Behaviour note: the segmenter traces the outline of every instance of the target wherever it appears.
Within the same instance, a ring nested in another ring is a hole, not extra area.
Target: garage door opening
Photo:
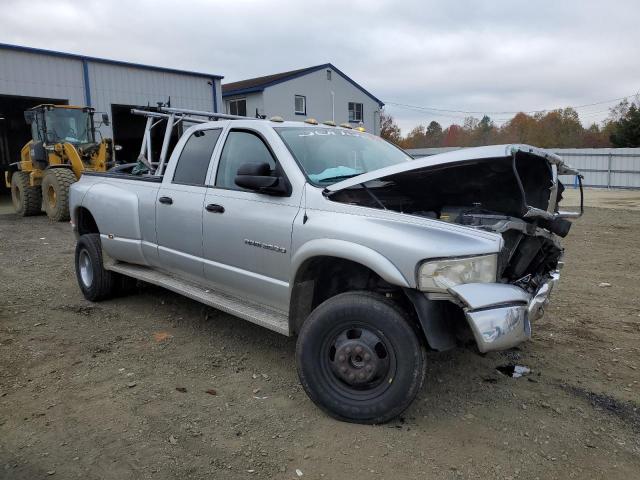
[[[139,155],[146,124],[146,117],[132,114],[131,109],[140,107],[125,105],[118,105],[112,104],[111,109],[111,116],[113,128],[113,137],[114,145],[118,145],[123,148],[116,153],[118,163],[132,163],[136,162]],[[152,153],[154,161],[158,160],[164,137],[164,122],[152,130],[151,140],[152,146]],[[182,126],[181,124],[173,130],[168,152],[171,152],[175,146],[182,133]]]
[[[4,172],[7,168],[9,164],[14,163],[20,160],[20,152],[22,148],[31,138],[31,130],[29,125],[25,122],[24,115],[24,111],[41,104],[49,104],[68,105],[68,100],[45,98],[0,95],[0,173],[1,177],[0,188],[0,195],[8,195],[10,190],[4,186]]]

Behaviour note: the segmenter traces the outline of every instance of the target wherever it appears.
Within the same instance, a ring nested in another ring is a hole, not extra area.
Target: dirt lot
[[[20,219],[9,213],[0,213],[0,478],[22,479],[53,478],[111,479],[256,478],[295,479],[320,479],[375,478],[640,479],[640,248],[640,211],[589,208],[567,239],[567,267],[547,315],[535,325],[533,341],[514,351],[480,356],[464,348],[442,354],[430,353],[427,381],[415,403],[396,423],[380,426],[359,426],[333,421],[313,406],[299,386],[294,365],[294,341],[157,288],[144,287],[140,294],[93,305],[81,298],[73,273],[74,240],[67,224],[52,224],[44,217]],[[517,379],[501,375],[495,367],[515,362],[531,367],[533,374]]]

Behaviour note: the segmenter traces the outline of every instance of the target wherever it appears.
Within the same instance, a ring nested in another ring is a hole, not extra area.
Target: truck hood
[[[558,155],[532,146],[519,144],[515,145],[498,145],[463,149],[418,159],[368,172],[329,186],[324,191],[325,196],[335,199],[349,196],[352,189],[359,186],[381,207],[384,202],[377,199],[378,192],[391,201],[383,207],[405,212],[418,211],[435,211],[439,214],[444,206],[480,206],[484,209],[521,218],[539,218],[551,221],[558,217],[578,217],[580,212],[559,212],[558,207],[564,188],[558,179],[559,175],[579,175],[578,171],[563,161]]]
[[[372,171],[338,182],[326,188],[324,192],[335,192],[374,180],[393,180],[393,176],[408,172],[429,169],[435,167],[482,160],[511,158],[519,152],[545,159],[551,164],[557,165],[557,175],[575,175],[579,172],[566,163],[556,154],[525,144],[506,144],[467,148],[420,158],[404,163],[393,165]]]

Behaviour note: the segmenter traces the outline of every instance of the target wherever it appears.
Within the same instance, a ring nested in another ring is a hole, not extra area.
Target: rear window
[[[212,129],[210,130],[202,130],[194,132],[187,141],[180,155],[172,181],[174,183],[192,185],[204,185],[207,172],[214,148],[222,130],[220,129]]]

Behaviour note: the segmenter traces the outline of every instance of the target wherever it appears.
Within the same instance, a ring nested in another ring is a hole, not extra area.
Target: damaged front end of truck
[[[461,307],[481,352],[510,348],[531,337],[530,322],[541,317],[562,268],[563,249],[560,242],[570,231],[572,219],[583,214],[581,175],[555,154],[526,145],[499,145],[466,149],[428,157],[370,172],[335,184],[325,189],[325,196],[334,201],[383,209],[500,234],[503,240],[500,251],[486,256],[466,258],[448,258],[445,251],[439,259],[426,259],[417,269],[417,286],[428,299],[448,299]],[[560,209],[564,187],[559,179],[560,175],[572,175],[578,178],[581,202],[579,211],[564,211]],[[474,269],[486,269],[490,274],[485,276],[474,274]]]

